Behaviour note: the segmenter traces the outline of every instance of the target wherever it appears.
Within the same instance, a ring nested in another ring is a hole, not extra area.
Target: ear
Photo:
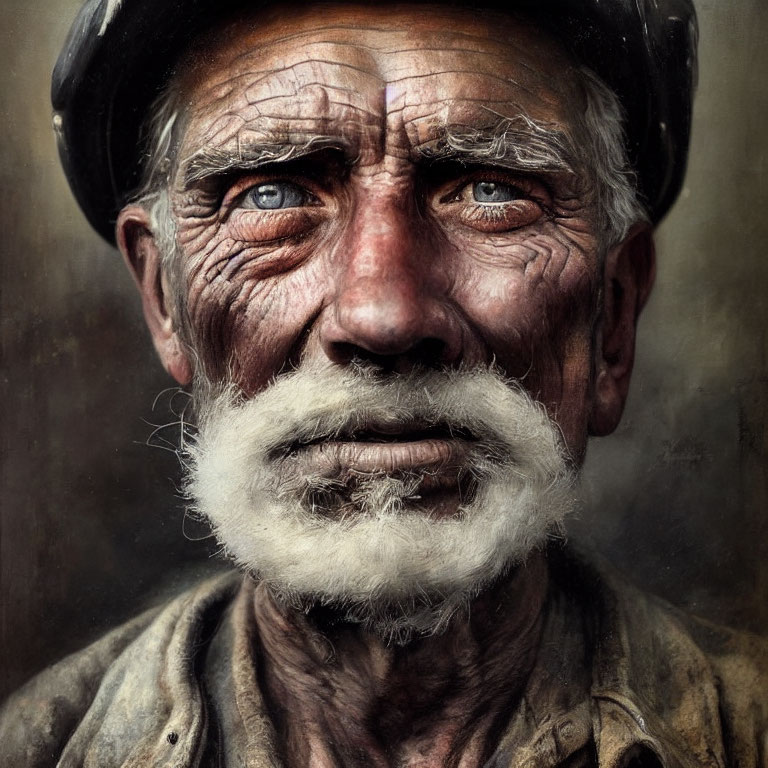
[[[155,348],[166,370],[182,387],[192,381],[193,368],[189,356],[176,331],[167,280],[162,269],[161,255],[152,231],[149,214],[142,207],[133,205],[124,208],[118,216],[116,232],[118,246],[141,294],[145,320],[152,336]]]
[[[610,250],[605,259],[603,279],[603,308],[596,349],[596,378],[588,429],[592,435],[607,435],[618,426],[626,401],[634,360],[637,319],[651,291],[655,275],[655,252],[650,225],[642,224],[634,227],[622,243]]]

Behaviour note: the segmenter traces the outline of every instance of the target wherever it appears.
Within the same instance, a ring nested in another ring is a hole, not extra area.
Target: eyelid
[[[471,170],[453,174],[440,185],[431,200],[432,212],[448,227],[460,226],[475,230],[486,236],[505,236],[552,215],[553,197],[544,183],[538,176],[527,175],[496,167],[490,168],[477,167]],[[482,180],[511,187],[517,191],[512,200],[497,202],[482,202],[472,199],[471,187]]]
[[[295,176],[291,174],[282,174],[275,172],[264,172],[262,173],[251,173],[240,178],[231,185],[225,192],[220,205],[221,208],[231,210],[237,208],[241,200],[253,189],[263,184],[287,183],[296,187],[307,195],[307,204],[312,205],[322,204],[320,197],[312,187],[316,186],[310,183],[304,178]]]
[[[467,171],[458,179],[454,178],[450,183],[449,191],[439,194],[438,202],[445,204],[459,201],[461,193],[470,185],[482,181],[486,181],[504,185],[520,190],[526,198],[535,200],[542,205],[548,205],[552,199],[552,193],[549,187],[541,178],[532,176],[516,171],[512,171],[496,167],[488,168],[479,167]],[[477,205],[487,205],[482,202]],[[509,201],[510,205],[515,201]],[[504,203],[495,203],[499,205]]]
[[[219,176],[216,184],[218,204],[220,208],[231,207],[235,199],[249,188],[259,183],[280,182],[292,183],[304,190],[311,196],[313,204],[325,204],[327,195],[333,191],[340,180],[347,174],[350,167],[343,154],[332,148],[318,150],[292,159],[277,161],[268,161],[258,167],[250,169],[238,169]]]

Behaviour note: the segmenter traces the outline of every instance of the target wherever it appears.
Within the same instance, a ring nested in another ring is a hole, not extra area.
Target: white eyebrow
[[[570,136],[562,130],[539,123],[523,115],[512,118],[502,118],[489,128],[474,128],[463,125],[449,125],[438,129],[437,136],[412,149],[412,159],[416,162],[428,162],[453,161],[465,164],[494,164],[514,170],[546,173],[575,172],[576,156]],[[212,177],[239,171],[255,170],[266,165],[286,162],[325,150],[336,150],[352,161],[357,155],[349,142],[342,137],[312,134],[286,140],[275,137],[230,148],[201,148],[181,163],[184,189]]]
[[[519,115],[513,118],[502,118],[489,128],[473,128],[461,125],[450,125],[443,128],[437,137],[414,149],[417,156],[431,162],[444,161],[455,161],[467,164],[486,164],[490,162],[515,170],[556,173],[561,172],[576,173],[577,155],[571,137],[563,130],[535,121],[524,115]]]
[[[339,136],[312,135],[299,141],[268,140],[256,143],[250,141],[245,145],[230,149],[226,148],[204,148],[197,151],[182,162],[183,184],[185,188],[212,177],[239,171],[254,170],[269,164],[286,162],[325,150],[336,150],[348,157],[350,150],[349,143]]]

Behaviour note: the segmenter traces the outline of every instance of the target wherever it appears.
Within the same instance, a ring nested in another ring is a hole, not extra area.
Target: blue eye
[[[518,199],[518,190],[510,185],[486,181],[479,181],[472,184],[472,194],[475,201],[481,203],[500,203],[509,202]]]
[[[305,205],[308,199],[308,193],[296,185],[288,182],[270,182],[260,184],[252,188],[246,195],[243,201],[243,207],[270,210],[298,207]]]

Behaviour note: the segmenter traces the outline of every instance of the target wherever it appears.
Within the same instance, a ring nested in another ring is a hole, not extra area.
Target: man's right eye
[[[241,207],[247,209],[272,210],[301,207],[310,202],[311,195],[299,186],[290,182],[277,181],[258,184],[247,191],[242,200]]]
[[[520,190],[512,185],[488,181],[475,181],[472,186],[472,197],[475,202],[491,204],[496,203],[503,203],[515,201],[523,196]]]

